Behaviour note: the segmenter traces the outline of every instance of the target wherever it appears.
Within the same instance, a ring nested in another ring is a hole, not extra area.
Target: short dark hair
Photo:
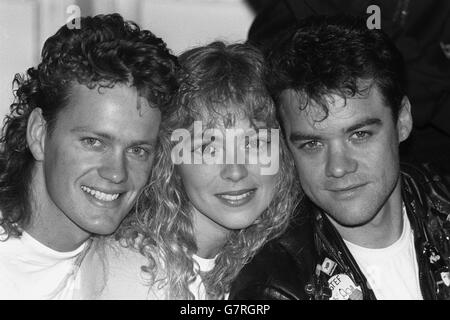
[[[141,30],[134,22],[126,21],[118,14],[112,14],[81,18],[79,29],[70,29],[65,25],[45,42],[42,52],[42,60],[37,67],[29,68],[25,76],[17,74],[13,82],[15,89],[15,100],[5,121],[1,138],[0,163],[0,207],[1,213],[0,224],[8,235],[19,235],[20,231],[30,219],[29,187],[34,159],[27,145],[26,134],[29,115],[36,108],[42,109],[42,114],[47,123],[51,135],[58,113],[66,107],[72,86],[77,83],[92,89],[111,88],[118,84],[126,84],[134,86],[140,95],[147,98],[151,106],[160,108],[163,115],[169,111],[168,107],[171,97],[178,87],[177,75],[178,65],[176,57],[171,54],[162,40],[147,30]]]
[[[299,93],[304,103],[299,107],[304,108],[311,102],[317,103],[325,112],[325,119],[328,115],[328,110],[326,96],[330,94],[336,94],[344,98],[352,97],[363,94],[374,85],[379,89],[387,106],[391,108],[394,119],[397,119],[402,100],[405,95],[406,80],[404,62],[400,52],[386,34],[380,30],[367,28],[366,21],[362,18],[344,15],[326,16],[310,16],[301,21],[295,26],[283,31],[275,42],[266,51],[271,70],[267,78],[268,85],[276,101],[283,90],[292,89]]]

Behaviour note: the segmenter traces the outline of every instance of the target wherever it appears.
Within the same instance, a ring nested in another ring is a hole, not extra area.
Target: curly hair
[[[30,182],[34,159],[27,145],[26,135],[28,118],[34,108],[41,108],[50,135],[54,128],[58,113],[67,106],[72,85],[78,83],[92,89],[111,88],[117,83],[135,86],[141,96],[146,97],[153,107],[159,107],[164,117],[171,113],[170,100],[178,87],[177,74],[179,67],[176,57],[171,54],[162,40],[146,30],[141,30],[135,23],[126,21],[118,14],[81,17],[81,29],[70,29],[66,26],[61,27],[56,34],[46,40],[42,52],[42,59],[38,66],[28,69],[25,76],[17,74],[13,82],[15,100],[5,121],[0,141],[1,145],[0,160],[0,209],[2,213],[0,224],[8,236],[18,236],[30,220]]]
[[[242,111],[250,121],[254,119],[264,121],[268,128],[279,128],[275,115],[274,103],[263,83],[263,77],[265,66],[262,55],[259,50],[249,45],[241,44],[226,45],[221,42],[215,42],[207,46],[192,49],[182,54],[178,59],[186,74],[182,81],[175,101],[180,107],[164,124],[164,139],[161,144],[151,179],[138,201],[135,214],[126,218],[116,233],[116,239],[126,239],[127,244],[138,248],[142,254],[149,259],[149,264],[141,268],[150,275],[154,285],[167,288],[167,299],[194,299],[193,294],[189,290],[189,285],[195,278],[195,262],[192,257],[197,251],[193,223],[192,206],[185,191],[180,177],[171,159],[171,150],[175,143],[169,140],[174,129],[181,128],[191,129],[193,122],[197,120],[208,120],[210,124],[222,121],[228,126],[233,125],[225,120],[224,109],[231,106]],[[254,255],[265,242],[281,234],[287,226],[293,209],[300,197],[300,188],[294,174],[294,164],[283,141],[280,141],[280,168],[273,198],[270,204],[253,225],[241,230],[232,230],[216,259],[216,265],[212,271],[201,274],[209,299],[223,298],[229,290],[231,283],[241,269]]]
[[[327,97],[331,94],[336,94],[345,99],[357,96],[364,96],[373,84],[379,89],[387,106],[391,107],[392,115],[396,120],[405,92],[406,83],[404,61],[400,52],[386,34],[381,30],[369,30],[364,19],[345,15],[325,16],[318,15],[307,18],[301,21],[295,26],[281,32],[277,41],[265,49],[270,70],[267,80],[268,86],[276,102],[283,90],[292,89],[299,93],[301,100],[300,108],[306,108],[312,101],[322,108],[325,114],[324,119],[328,116]]]

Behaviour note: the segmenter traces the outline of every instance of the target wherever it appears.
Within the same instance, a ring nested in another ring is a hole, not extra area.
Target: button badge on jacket
[[[332,295],[330,300],[363,300],[363,295],[360,287],[355,285],[353,281],[348,275],[344,274],[337,274],[328,279],[329,286],[332,291]]]

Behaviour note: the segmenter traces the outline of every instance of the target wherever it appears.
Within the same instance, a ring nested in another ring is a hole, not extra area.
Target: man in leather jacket
[[[406,74],[407,80],[406,91],[412,105],[412,113],[415,130],[399,150],[403,161],[430,162],[450,173],[450,124],[448,120],[450,115],[450,51],[445,48],[450,48],[450,1],[444,0],[399,0],[395,1],[387,0],[279,0],[253,1],[249,0],[258,12],[248,34],[248,41],[259,46],[268,46],[279,31],[311,15],[327,14],[327,15],[343,13],[364,16],[368,19],[373,14],[368,8],[372,5],[377,5],[380,9],[379,21],[381,29],[389,35],[404,57],[406,66]]]
[[[401,54],[381,30],[368,30],[362,20],[340,16],[329,17],[319,16],[305,20],[295,27],[282,33],[277,43],[267,55],[272,71],[267,80],[277,102],[285,136],[295,161],[299,178],[306,196],[301,203],[290,227],[283,236],[268,243],[242,271],[231,288],[230,299],[334,299],[338,300],[383,299],[450,299],[450,271],[449,266],[450,244],[450,195],[445,181],[427,166],[399,165],[398,144],[409,136],[412,125],[409,99],[405,95],[404,71]]]

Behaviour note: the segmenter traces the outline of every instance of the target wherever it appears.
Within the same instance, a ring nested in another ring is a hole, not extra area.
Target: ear
[[[28,119],[27,128],[27,143],[30,150],[34,157],[37,161],[41,161],[44,159],[45,141],[47,128],[47,124],[45,120],[42,115],[42,110],[39,108],[35,108],[31,113]]]
[[[407,139],[411,132],[413,123],[411,112],[411,105],[409,99],[405,96],[404,96],[401,103],[401,107],[399,111],[397,122],[397,129],[399,142],[401,142]]]

